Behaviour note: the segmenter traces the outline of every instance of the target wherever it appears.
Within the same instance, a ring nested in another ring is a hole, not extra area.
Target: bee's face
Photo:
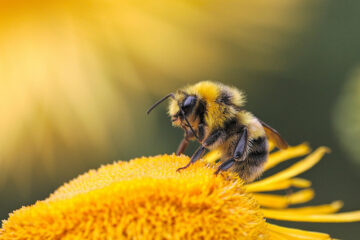
[[[186,95],[182,93],[181,94],[177,94],[174,99],[170,102],[169,111],[173,125],[179,126],[186,127],[186,123],[184,120],[184,115],[189,119],[191,119],[191,115],[193,114],[195,106],[197,101],[197,97],[192,95]]]

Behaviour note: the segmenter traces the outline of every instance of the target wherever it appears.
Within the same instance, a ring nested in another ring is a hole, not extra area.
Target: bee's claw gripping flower
[[[0,240],[33,239],[251,239],[331,239],[328,234],[307,231],[277,226],[266,222],[265,218],[293,221],[336,222],[360,221],[360,211],[336,214],[343,204],[338,201],[331,204],[311,207],[286,208],[290,205],[309,201],[314,196],[314,190],[307,188],[312,184],[307,180],[293,177],[313,167],[328,150],[327,148],[320,148],[291,167],[263,180],[245,185],[234,173],[226,172],[216,176],[213,169],[203,162],[197,162],[179,174],[176,169],[188,162],[190,158],[183,156],[167,155],[145,158],[140,158],[127,162],[120,162],[105,166],[82,175],[59,188],[48,199],[20,209],[11,214],[8,220],[3,221],[3,225],[0,231]],[[311,151],[305,144],[271,154],[267,165],[268,169],[287,159],[307,154]],[[285,189],[291,186],[306,189],[284,196],[262,193],[256,193]],[[210,153],[204,160],[216,160],[217,153]]]

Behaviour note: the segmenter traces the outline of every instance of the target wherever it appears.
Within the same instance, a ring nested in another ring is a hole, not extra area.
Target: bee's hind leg
[[[235,160],[236,159],[232,158],[228,160],[227,160],[220,165],[214,174],[216,175],[221,171],[225,171],[229,169],[231,167],[232,167],[235,162]]]
[[[197,150],[192,156],[190,160],[187,165],[186,165],[183,167],[179,168],[176,170],[177,172],[181,170],[185,169],[191,165],[191,164],[195,162],[199,159],[200,159],[204,152],[205,152],[206,148],[202,146],[200,146]]]

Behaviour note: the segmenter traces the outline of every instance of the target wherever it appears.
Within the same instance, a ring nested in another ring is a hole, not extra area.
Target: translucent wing
[[[274,129],[270,126],[264,122],[260,120],[259,120],[263,127],[265,131],[268,138],[269,139],[274,142],[276,146],[280,149],[284,149],[288,148],[288,144],[287,143],[280,135],[278,131]]]

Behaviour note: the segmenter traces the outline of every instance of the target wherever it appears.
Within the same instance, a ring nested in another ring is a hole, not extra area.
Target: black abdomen
[[[266,161],[268,153],[268,142],[266,137],[259,137],[259,138],[252,140],[248,154],[247,161],[249,161],[249,164],[256,165],[258,165],[265,161]]]

